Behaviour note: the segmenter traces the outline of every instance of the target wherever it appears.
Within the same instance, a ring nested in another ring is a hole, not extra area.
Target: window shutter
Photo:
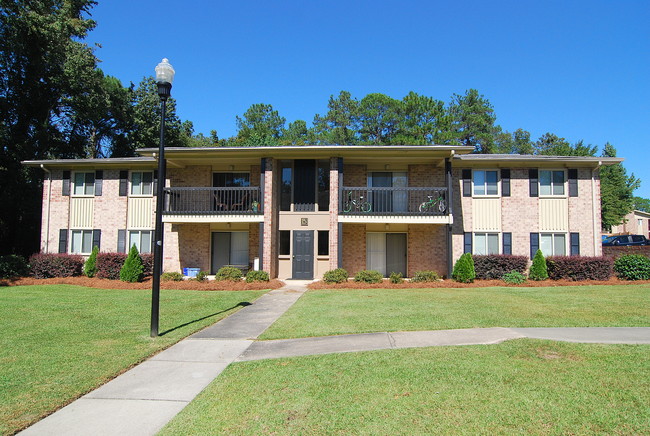
[[[70,171],[63,171],[62,182],[62,195],[65,196],[69,196],[70,194],[70,175],[71,177]]]
[[[536,253],[539,248],[539,234],[537,233],[530,233],[530,258],[533,259]]]
[[[120,179],[119,184],[119,196],[127,196],[128,190],[128,171],[120,171],[119,175]]]
[[[536,169],[529,169],[529,191],[530,197],[538,197],[538,170]]]
[[[95,187],[94,185],[95,196],[102,196],[103,175],[103,171],[98,169],[95,173]]]
[[[508,232],[504,232],[502,235],[503,241],[502,240],[503,250],[503,254],[509,255],[512,254],[512,234]]]
[[[126,251],[126,231],[125,229],[123,230],[118,230],[117,252],[121,253],[125,253]]]
[[[66,229],[60,229],[59,236],[59,248],[58,252],[61,253],[65,253],[67,252],[67,248],[68,230]]]
[[[501,169],[501,195],[504,197],[509,197],[510,195],[510,169]]]
[[[92,241],[93,247],[96,246],[99,248],[97,249],[101,248],[101,244],[100,246],[101,240],[101,230],[97,229],[94,229],[92,235],[93,243]]]
[[[568,182],[569,196],[572,197],[578,197],[578,170],[576,169],[568,169]]]
[[[155,197],[157,195],[158,177],[158,171],[156,170],[153,171],[153,176],[152,193]]]
[[[470,197],[472,196],[471,187],[471,181],[472,173],[470,169],[463,169],[462,171],[463,187],[463,196],[466,197]]]
[[[464,235],[464,253],[472,253],[472,233],[470,232],[465,232]]]
[[[580,254],[580,248],[579,233],[570,233],[570,255],[573,256],[579,256]]]

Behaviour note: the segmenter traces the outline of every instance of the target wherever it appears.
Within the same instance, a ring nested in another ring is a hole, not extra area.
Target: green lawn
[[[339,354],[238,363],[230,366],[162,431],[161,435],[256,434],[409,434],[650,434],[650,346],[574,344],[522,339],[488,346],[439,347]]]
[[[107,381],[129,367],[197,330],[213,323],[240,308],[239,304],[252,301],[265,292],[256,291],[218,292],[161,290],[160,337],[154,340],[149,337],[150,308],[150,290],[102,290],[65,285],[45,286],[0,287],[0,421],[0,434],[12,433]]]
[[[539,288],[521,287],[430,289],[330,290],[309,291],[262,335],[261,339],[291,338],[369,332],[447,329],[502,326],[507,327],[650,326],[650,284],[640,285],[550,287]]]

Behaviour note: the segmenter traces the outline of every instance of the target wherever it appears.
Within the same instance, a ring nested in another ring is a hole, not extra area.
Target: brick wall
[[[437,225],[417,224],[408,226],[407,246],[408,254],[408,276],[412,277],[416,271],[429,270],[435,271],[442,276],[447,276],[447,247],[446,230],[447,226],[443,225]]]
[[[592,197],[592,170],[587,168],[582,168],[578,170],[578,197],[569,197],[569,232],[580,232],[580,253],[584,256],[598,256],[602,254],[600,233],[601,229],[600,186],[598,176],[595,185],[595,197]],[[597,233],[594,235],[594,227]],[[595,209],[593,208],[595,199]]]
[[[530,256],[530,233],[539,231],[539,197],[530,197],[529,192],[529,174],[528,169],[511,169],[511,197],[501,197],[502,232],[512,232],[512,254],[517,255]]]
[[[69,200],[70,196],[62,196],[62,170],[52,170],[52,177],[51,194],[49,190],[49,181],[46,172],[43,187],[43,204],[42,217],[41,240],[41,249],[43,252],[58,253],[59,237],[59,229],[68,229],[69,219],[69,209],[70,205]],[[48,197],[50,198],[49,203],[49,235],[48,232]]]
[[[249,263],[252,267],[254,264],[254,259],[259,256],[259,223],[249,223]]]
[[[108,252],[117,252],[118,229],[127,229],[127,212],[128,196],[119,196],[119,170],[103,170],[102,196],[95,196],[94,201],[94,207],[93,228],[101,230],[101,251]],[[152,211],[152,220],[151,227],[154,227],[153,218],[154,214]]]
[[[189,267],[196,267],[204,271],[210,271],[210,253],[211,233],[209,224],[175,224],[165,223],[163,271],[168,272],[182,272],[182,268]]]
[[[444,167],[439,167],[432,164],[417,164],[417,165],[408,165],[408,185],[411,187],[446,187],[446,184]]]
[[[330,165],[330,192],[329,215],[329,269],[331,270],[339,267],[338,260],[338,243],[339,231],[338,220],[339,198],[339,183],[338,158],[331,158]]]
[[[367,187],[367,174],[365,165],[353,165],[344,163],[344,173],[343,182],[344,186],[355,187]]]
[[[270,158],[266,159],[264,198],[264,204],[263,208],[264,212],[263,257],[263,270],[268,272],[271,278],[277,277],[278,260],[277,258],[278,208],[278,196],[279,174],[274,178],[274,170],[278,162]]]
[[[207,165],[199,166],[195,165],[182,168],[167,168],[166,173],[168,181],[168,186],[175,187],[212,187],[212,167]]]
[[[366,228],[364,224],[359,224],[343,223],[343,263],[342,267],[352,276],[358,271],[366,269]]]

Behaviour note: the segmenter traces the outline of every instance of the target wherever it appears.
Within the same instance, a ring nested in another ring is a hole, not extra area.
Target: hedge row
[[[474,255],[473,257],[476,279],[488,280],[497,279],[501,279],[504,275],[513,271],[516,271],[523,274],[526,270],[528,265],[528,256],[502,255]]]
[[[41,279],[46,278],[80,276],[83,272],[84,258],[78,255],[60,254],[46,254],[40,253],[32,255],[29,259],[29,273],[32,277]],[[96,277],[115,280],[120,280],[120,271],[126,259],[127,255],[123,253],[103,253],[101,252],[97,254],[96,266],[97,270]],[[144,276],[151,276],[153,272],[153,254],[141,254],[142,263],[144,268],[143,272]]]
[[[576,281],[589,280],[607,280],[612,276],[614,263],[611,258],[601,257],[561,256],[551,256],[546,258],[548,274],[550,279],[557,280],[563,279]]]

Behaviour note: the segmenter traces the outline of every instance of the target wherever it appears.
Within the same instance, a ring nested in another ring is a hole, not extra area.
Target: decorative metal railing
[[[449,214],[448,188],[432,187],[388,187],[384,188],[370,187],[345,187],[341,188],[339,212],[342,215],[379,215],[394,216],[398,215],[419,216],[445,216]]]
[[[211,214],[218,215],[263,214],[260,187],[203,188],[199,187],[183,188],[179,187],[164,188],[165,201],[164,208],[164,214]]]

